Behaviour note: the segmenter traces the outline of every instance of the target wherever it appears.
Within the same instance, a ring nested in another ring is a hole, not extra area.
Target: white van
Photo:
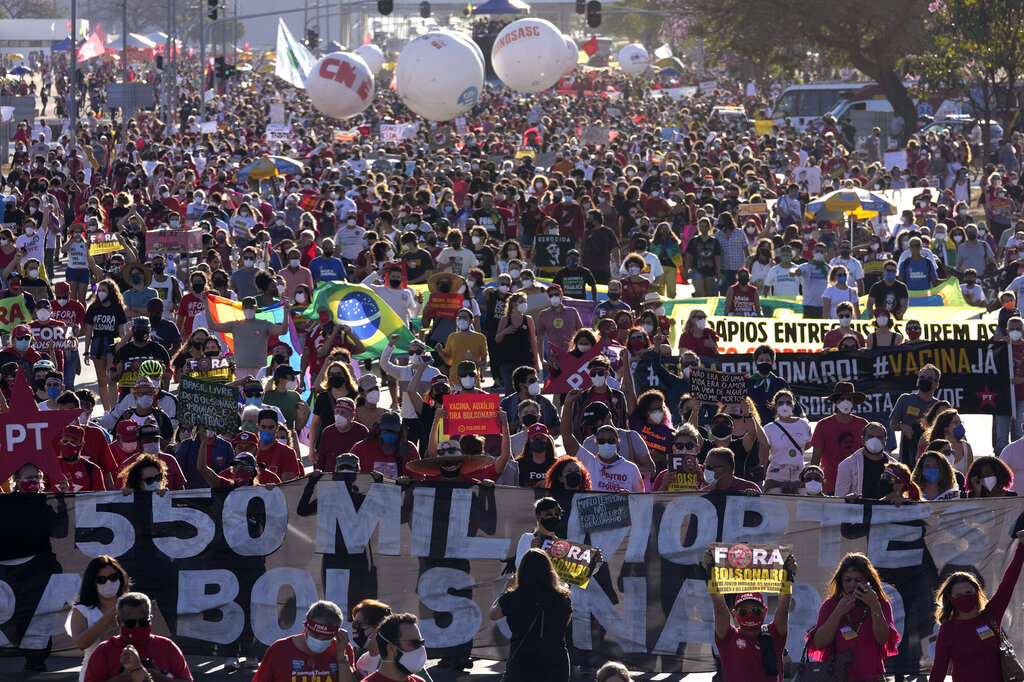
[[[788,117],[797,130],[803,130],[808,123],[819,119],[844,98],[870,84],[862,82],[820,82],[810,84],[790,86],[783,91],[776,101],[769,118],[775,123],[782,125]]]
[[[862,146],[865,139],[874,127],[880,127],[884,139],[888,141],[887,148],[899,146],[899,139],[893,135],[892,126],[894,115],[893,107],[879,86],[872,84],[856,92],[850,94],[838,102],[828,113],[835,121],[839,122],[848,117],[856,130],[855,143],[858,148]],[[938,120],[961,114],[962,103],[955,99],[947,99],[943,94],[934,94],[915,100],[919,117],[928,116]],[[918,121],[903,122],[911,130],[916,130]]]

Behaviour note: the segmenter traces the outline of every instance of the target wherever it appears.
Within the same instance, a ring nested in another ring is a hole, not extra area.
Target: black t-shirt
[[[888,460],[884,457],[876,461],[864,455],[864,470],[861,495],[864,499],[880,499],[880,493],[879,488],[880,478]]]
[[[891,312],[897,309],[899,302],[908,298],[909,294],[907,287],[904,283],[897,281],[890,285],[884,281],[879,281],[870,288],[868,296],[874,299],[876,308],[883,307],[887,309]]]
[[[711,238],[705,241],[698,236],[689,240],[685,253],[691,256],[692,260],[692,267],[705,276],[714,276],[716,272],[714,258],[716,256],[721,256],[721,246],[717,239]]]
[[[103,305],[97,301],[91,304],[86,311],[84,322],[93,326],[93,338],[105,337],[112,340],[118,337],[120,327],[127,323],[127,317],[123,307],[112,304]]]
[[[496,261],[494,252],[490,247],[483,245],[479,250],[471,249],[478,262],[478,267],[484,272],[486,277],[490,279],[492,275]]]
[[[549,459],[539,464],[533,461],[532,453],[527,452],[525,455],[515,458],[519,468],[519,483],[521,487],[531,487],[542,485],[546,476],[547,472],[554,463],[554,459]]]
[[[426,250],[420,249],[415,250],[401,255],[401,259],[405,264],[407,277],[410,281],[419,278],[425,273],[434,269],[434,262],[430,254]]]
[[[181,344],[182,339],[176,324],[172,321],[164,319],[152,327],[151,334],[151,339],[163,346],[168,353]]]
[[[568,267],[564,267],[555,274],[553,279],[553,283],[560,285],[563,290],[564,296],[579,299],[586,299],[586,286],[596,286],[596,280],[593,274],[589,269],[582,267],[577,267],[575,270]]]

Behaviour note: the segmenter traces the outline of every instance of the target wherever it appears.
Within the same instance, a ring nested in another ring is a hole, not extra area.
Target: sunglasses
[[[116,575],[102,576],[97,576],[95,579],[95,583],[98,585],[102,585],[108,583],[106,582],[120,583],[120,576],[115,574]]]
[[[696,449],[697,445],[696,441],[683,441],[673,443],[673,448],[677,450],[691,450]]]
[[[615,439],[596,439],[597,444],[617,444],[619,440]]]
[[[162,480],[163,476],[159,474],[157,475],[143,478],[142,480],[145,484],[150,485]]]
[[[681,366],[685,368],[689,368],[698,367],[700,363],[696,361],[693,361],[689,362],[681,363]]]
[[[764,613],[764,609],[758,605],[757,607],[752,607],[750,608],[744,607],[737,609],[737,613],[740,617],[744,617],[749,614],[755,616],[759,616]]]
[[[922,328],[918,327],[907,327],[907,331],[910,332],[920,332]]]
[[[150,624],[152,618],[148,616],[144,618],[134,619],[125,619],[120,622],[124,627],[129,628],[142,627]]]
[[[603,376],[607,374],[607,372],[603,370],[590,370],[589,372],[589,376],[594,377],[599,376]]]
[[[438,448],[438,454],[442,456],[459,455],[463,452],[460,448],[450,447],[445,447],[443,448]]]
[[[782,406],[785,405],[791,406],[794,404],[790,401],[780,401],[776,402],[776,407]]]

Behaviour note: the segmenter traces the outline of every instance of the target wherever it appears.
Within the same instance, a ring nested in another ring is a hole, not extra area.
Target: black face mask
[[[192,291],[195,293],[202,293],[205,289],[205,285],[198,283],[192,283]]]
[[[46,379],[44,378],[42,379],[35,379],[34,383],[36,390],[45,391],[46,385]]]
[[[760,362],[762,363],[757,363],[756,368],[758,373],[764,376],[770,375],[772,368],[772,364],[768,362]]]
[[[582,475],[578,472],[573,471],[565,475],[565,483],[568,488],[575,488],[579,486],[582,481]]]
[[[531,450],[535,453],[543,453],[547,451],[548,445],[544,440],[537,439],[530,442],[530,446]]]
[[[554,532],[560,527],[561,523],[561,519],[557,517],[548,517],[542,518],[539,522],[542,528],[550,532]]]
[[[353,628],[352,642],[360,649],[365,649],[368,641],[368,637],[365,631],[359,628]]]
[[[153,266],[153,272],[156,274],[163,274],[165,270],[165,266]]]
[[[219,279],[214,281],[213,283],[215,288],[223,288],[227,286],[227,282],[226,280]]]
[[[162,321],[162,318],[158,315],[152,315],[148,318],[150,321],[152,326],[156,325]]]
[[[739,275],[737,278],[738,282],[742,285],[746,285],[748,284],[750,279],[749,275]]]
[[[211,350],[213,351],[205,351],[204,353],[205,357],[210,358],[218,357],[220,354],[220,352],[216,350]]]
[[[286,364],[288,361],[288,357],[280,355],[274,355],[273,358],[273,362],[280,364]]]
[[[932,379],[926,378],[920,378],[918,382],[917,387],[920,392],[926,393],[932,390],[934,384]]]
[[[538,416],[531,413],[523,416],[521,420],[522,425],[527,428],[538,422]]]
[[[609,291],[608,294],[608,298],[611,300],[616,301],[620,299],[621,297],[621,293],[619,292],[613,292]]]
[[[894,487],[893,483],[888,480],[883,478],[879,481],[879,485],[878,489],[879,493],[879,498],[884,498],[893,491]]]
[[[711,429],[712,436],[722,439],[730,437],[732,434],[732,427],[728,424],[724,422],[720,422],[713,425]]]
[[[344,384],[344,376],[330,376],[328,380],[329,386],[336,389],[341,388]]]
[[[203,347],[205,343],[205,341],[192,341],[191,344],[192,347],[197,350],[201,350]]]
[[[147,341],[149,336],[149,331],[142,329],[135,329],[132,333],[133,340],[141,343]]]

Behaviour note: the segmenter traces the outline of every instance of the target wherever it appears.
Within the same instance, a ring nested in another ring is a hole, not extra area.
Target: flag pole
[[[69,62],[70,77],[69,100],[67,111],[69,118],[70,148],[77,158],[77,67],[77,0],[71,0],[71,48]]]

